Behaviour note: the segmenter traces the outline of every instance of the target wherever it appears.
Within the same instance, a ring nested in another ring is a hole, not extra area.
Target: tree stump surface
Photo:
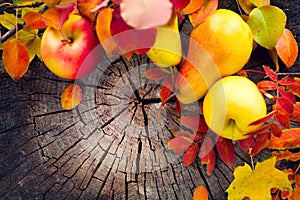
[[[71,111],[63,110],[60,105],[60,95],[63,90],[71,81],[58,78],[47,69],[42,62],[35,59],[26,75],[20,81],[14,81],[5,73],[1,60],[0,110],[0,199],[143,199],[192,199],[193,192],[197,186],[204,185],[208,190],[210,199],[227,199],[225,191],[233,179],[233,171],[217,158],[215,170],[211,176],[207,175],[204,167],[197,161],[187,168],[182,165],[182,155],[167,150],[167,141],[173,137],[170,131],[179,129],[178,117],[175,111],[175,102],[168,103],[162,111],[162,124],[156,116],[160,105],[159,93],[162,83],[144,79],[141,74],[151,66],[147,56],[134,56],[130,61],[121,57],[103,62],[103,66],[99,66],[92,75],[77,81],[84,91],[84,97],[82,103]],[[284,9],[288,19],[287,26],[294,34],[299,44],[300,25],[299,12],[300,3],[296,0],[292,1],[281,1],[277,0],[270,3]],[[250,68],[266,64],[273,65],[271,61],[262,50],[258,50],[246,67]],[[236,147],[237,156],[235,166],[250,162],[249,157]],[[235,1],[228,0],[219,2],[219,8],[237,9]],[[300,72],[300,62],[298,57],[296,65],[288,71],[295,72]],[[187,35],[191,25],[187,21],[182,26]],[[193,107],[188,107],[180,113],[187,114],[195,111]],[[261,53],[265,59],[259,58]]]

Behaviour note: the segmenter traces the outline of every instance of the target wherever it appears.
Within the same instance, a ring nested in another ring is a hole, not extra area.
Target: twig
[[[8,3],[1,4],[0,7],[5,6],[7,6],[5,7],[10,9],[25,8],[36,8],[44,4],[43,2],[35,2],[31,4],[21,5],[15,5]]]

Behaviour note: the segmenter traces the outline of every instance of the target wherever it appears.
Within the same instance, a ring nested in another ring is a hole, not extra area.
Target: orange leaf
[[[75,7],[76,4],[73,2],[68,2],[68,3],[61,5],[56,5],[52,7],[47,10],[42,14],[44,21],[46,24],[46,25],[58,30],[60,30],[65,21],[68,20],[69,16],[73,11]]]
[[[61,1],[62,0],[43,0],[43,1],[47,6],[51,6],[59,4]]]
[[[285,111],[284,113],[281,109],[283,108],[280,108],[277,104],[277,106],[275,105],[277,111],[275,115],[275,118],[279,124],[285,128],[289,128],[290,124],[290,120],[288,115]]]
[[[277,51],[277,53],[281,59],[285,64],[289,69],[295,62],[298,55],[298,46],[297,42],[294,37],[291,31],[285,28],[277,43],[275,47]]]
[[[33,12],[30,12],[26,13],[24,17],[23,18],[23,19],[25,23],[25,24],[24,28],[35,29],[42,29],[47,27],[47,26],[43,20],[42,14],[41,13]]]
[[[197,115],[188,115],[190,116],[185,116],[180,118],[179,121],[182,125],[194,131],[205,132],[208,130],[208,127],[205,121],[203,116]]]
[[[104,0],[78,0],[77,3],[77,7],[80,14],[82,16],[86,18],[91,22],[93,22],[94,21],[97,14],[97,12],[92,12],[91,10],[93,9],[103,1]]]
[[[61,104],[63,109],[69,110],[75,107],[81,102],[83,94],[82,95],[82,91],[80,87],[80,86],[73,84],[69,84],[62,93],[61,96]]]
[[[262,123],[266,122],[273,118],[276,112],[275,110],[271,112],[264,117],[259,119],[255,121],[248,125],[250,126],[254,125],[258,125]]]
[[[218,0],[204,0],[204,1],[200,9],[190,14],[189,17],[190,21],[194,27],[200,24],[201,23],[208,17],[217,9],[218,5]]]
[[[273,151],[272,156],[275,156],[277,161],[282,160],[288,160],[296,162],[296,161],[300,160],[300,152],[293,153],[287,150],[286,151],[274,152]]]
[[[205,0],[190,0],[190,2],[182,11],[183,14],[190,14],[200,9],[203,4]]]
[[[276,137],[280,137],[282,133],[282,129],[276,124],[275,123],[271,123],[270,125],[269,123],[270,132]]]
[[[188,166],[192,164],[196,159],[199,152],[199,144],[196,143],[194,144],[188,148],[183,157],[183,164],[184,166]]]
[[[300,128],[290,128],[292,129],[287,129],[282,131],[282,134],[280,138],[279,138],[272,136],[271,137],[270,142],[268,146],[269,149],[274,149],[281,150],[299,148],[300,146]]]
[[[277,98],[278,107],[279,105],[280,107],[280,108],[288,114],[292,114],[293,112],[293,105],[288,99],[281,97]]]
[[[300,192],[300,174],[295,174],[295,188],[290,198],[290,200],[299,200]]]
[[[171,88],[172,90],[172,78],[170,77],[166,79],[163,82],[162,87],[160,92],[160,96],[161,102],[165,102],[168,98],[170,95],[172,91]]]
[[[11,76],[11,78],[18,80],[26,73],[29,67],[30,59],[28,50],[25,45],[18,40],[14,38],[4,43],[3,49],[3,53],[2,58],[6,72]]]
[[[206,164],[207,166],[207,174],[210,175],[213,171],[215,166],[216,158],[215,152],[213,146],[213,142],[211,138],[206,138],[208,139],[205,139],[201,146],[200,155],[201,164]]]
[[[247,14],[248,16],[251,11],[252,10],[256,7],[251,1],[252,0],[238,0],[238,2],[241,7],[246,14]]]
[[[193,140],[189,138],[185,137],[178,137],[171,139],[167,142],[168,148],[168,149],[172,150],[177,153],[181,153],[188,149],[191,145],[193,142]]]
[[[249,138],[243,140],[239,140],[237,141],[239,146],[240,146],[240,147],[244,152],[249,154],[249,150],[254,146],[254,141],[253,137],[249,137]]]
[[[109,8],[103,8],[99,13],[97,17],[96,26],[96,31],[98,38],[100,41],[108,56],[109,57],[110,57],[118,53],[118,47],[116,43],[111,34],[110,24],[111,24],[113,12],[113,9]]]
[[[297,122],[300,122],[300,102],[298,102],[294,105],[293,112],[290,116],[290,120]]]
[[[218,152],[220,156],[220,157],[227,166],[232,169],[232,168],[234,164],[235,158],[235,154],[234,147],[231,140],[225,138],[219,137],[219,139],[216,145]]]
[[[279,91],[280,95],[287,100],[290,104],[294,104],[296,103],[296,99],[294,95],[293,94],[293,93],[286,91],[281,87],[280,86]]]
[[[299,97],[300,97],[300,78],[296,77],[294,78],[295,82],[292,84],[287,86],[288,90],[289,91],[290,91],[295,95]]]
[[[258,88],[264,90],[264,91],[275,90],[277,89],[278,85],[276,82],[271,81],[267,80],[264,80],[257,83]]]
[[[193,200],[208,200],[208,193],[205,187],[201,185],[202,186],[197,187],[195,191],[194,192],[193,196]]]
[[[255,143],[251,151],[250,156],[254,156],[256,155],[269,145],[270,141],[270,138],[271,134],[269,133],[265,133],[267,134],[262,134],[257,136]]]
[[[267,66],[263,65],[263,68],[266,74],[272,81],[276,82],[278,79],[278,77],[276,73],[271,69]]]
[[[170,77],[170,73],[169,73],[165,70],[161,68],[157,67],[152,67],[154,68],[151,68],[147,70],[143,73],[143,76],[147,78],[147,79],[156,80],[160,80],[164,79],[168,77]]]

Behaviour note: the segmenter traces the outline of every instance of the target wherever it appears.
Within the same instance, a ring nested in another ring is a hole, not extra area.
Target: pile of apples
[[[224,9],[218,9],[203,22],[191,31],[188,52],[186,58],[183,59],[180,35],[178,29],[178,16],[175,10],[167,25],[157,27],[156,39],[154,44],[146,53],[152,62],[163,68],[178,66],[180,70],[174,80],[174,93],[179,101],[184,104],[189,104],[195,102],[204,97],[203,108],[203,114],[206,122],[210,129],[220,136],[231,139],[236,140],[244,139],[248,137],[247,133],[257,130],[262,125],[248,126],[254,121],[258,120],[266,115],[266,104],[264,98],[255,84],[247,78],[233,75],[243,68],[248,61],[252,52],[253,42],[253,36],[250,28],[239,15],[232,11]],[[81,78],[89,74],[96,68],[100,61],[98,56],[93,51],[99,52],[99,40],[97,36],[93,31],[93,27],[89,20],[77,14],[71,14],[60,30],[48,27],[43,36],[41,44],[41,56],[46,66],[55,74],[60,77],[70,79],[76,79]]]

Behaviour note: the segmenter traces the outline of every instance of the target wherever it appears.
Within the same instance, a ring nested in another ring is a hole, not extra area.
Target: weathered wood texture
[[[120,58],[111,63],[107,60],[92,76],[76,82],[84,89],[84,98],[82,104],[72,111],[61,110],[60,101],[60,94],[70,81],[60,79],[49,72],[41,62],[36,61],[31,65],[27,74],[19,81],[12,81],[1,66],[0,73],[1,80],[0,93],[0,199],[191,199],[194,189],[200,185],[204,185],[208,188],[210,199],[226,199],[225,190],[233,179],[232,171],[221,160],[217,158],[216,168],[211,176],[206,175],[205,168],[196,161],[191,167],[184,167],[181,162],[181,156],[167,150],[166,143],[172,136],[171,131],[178,128],[177,117],[174,112],[174,103],[167,104],[163,113],[164,125],[158,122],[157,113],[160,102],[159,95],[160,83],[148,81],[140,76],[144,69],[150,68],[146,56],[135,56],[131,62]],[[298,41],[300,32],[299,10],[300,4],[298,0],[290,1],[279,1],[270,1],[284,10],[288,17],[288,27],[292,30]],[[264,51],[258,51],[251,60],[248,67],[272,63],[268,57],[263,61],[256,59]],[[244,162],[249,162],[249,158],[237,149],[236,165],[240,165]],[[219,7],[237,10],[235,1],[221,1]],[[292,71],[300,72],[299,57]],[[190,24],[184,23],[183,30],[190,30]]]

